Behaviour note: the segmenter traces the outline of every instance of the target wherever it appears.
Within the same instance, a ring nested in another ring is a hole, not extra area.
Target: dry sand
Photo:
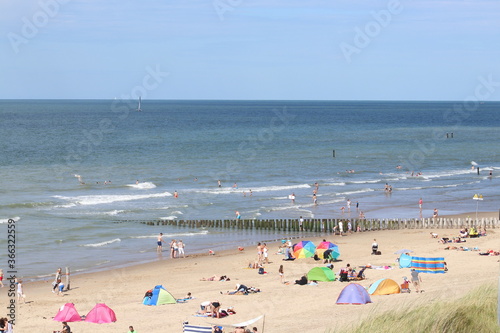
[[[75,333],[126,332],[131,324],[139,333],[182,332],[182,321],[188,321],[192,324],[214,323],[224,325],[237,323],[265,314],[265,321],[255,323],[261,333],[264,324],[264,332],[322,332],[358,322],[369,315],[396,310],[406,305],[416,306],[437,300],[454,300],[481,284],[498,282],[499,256],[480,256],[474,251],[444,250],[445,245],[430,237],[430,232],[437,232],[441,238],[458,236],[458,230],[439,229],[407,230],[365,232],[344,236],[327,235],[323,237],[339,246],[342,261],[335,263],[335,272],[348,263],[354,266],[370,264],[380,266],[391,265],[395,269],[387,270],[368,269],[365,273],[368,279],[358,282],[365,287],[382,277],[391,278],[401,284],[403,276],[410,276],[410,269],[398,269],[394,252],[403,248],[412,249],[416,256],[433,257],[444,256],[450,270],[445,274],[422,274],[424,293],[416,293],[379,296],[372,296],[373,303],[365,305],[335,305],[336,300],[340,292],[348,283],[334,282],[321,282],[316,286],[305,286],[293,285],[294,280],[298,279],[312,267],[324,265],[310,258],[291,261],[282,261],[283,256],[275,254],[280,244],[268,244],[271,263],[265,266],[268,275],[258,275],[257,270],[245,268],[256,258],[256,248],[247,248],[241,252],[236,249],[210,256],[203,254],[175,260],[168,259],[168,252],[164,252],[162,260],[140,265],[94,273],[76,275],[71,278],[71,290],[60,297],[51,292],[51,279],[25,284],[26,304],[20,304],[16,313],[15,332],[52,332],[61,328],[61,323],[52,320],[59,307],[68,302],[74,303],[81,316],[87,314],[96,303],[105,303],[116,312],[117,323],[99,325],[83,322],[69,323]],[[142,301],[145,292],[160,283],[177,298],[183,298],[189,291],[196,298],[185,303],[156,306],[143,306]],[[214,319],[194,316],[202,301],[221,301],[223,308],[232,306],[237,313],[226,318]],[[486,237],[470,239],[464,245],[470,248],[478,247],[483,251],[490,249],[500,250],[500,231],[492,229]],[[262,292],[245,296],[220,295],[235,288],[236,283],[260,288]],[[225,274],[231,278],[230,282],[203,281],[199,278]],[[284,264],[285,280],[290,281],[289,285],[280,284],[278,270],[280,264]],[[383,255],[371,256],[371,244],[375,238]],[[302,239],[320,242],[321,238],[311,239],[306,236]],[[497,211],[486,215],[496,217]],[[8,287],[1,290],[6,295]],[[156,250],[152,244],[152,254]],[[225,332],[233,331],[226,327]]]

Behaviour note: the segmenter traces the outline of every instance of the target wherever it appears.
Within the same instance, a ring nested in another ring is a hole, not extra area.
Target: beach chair
[[[212,327],[210,326],[205,326],[191,325],[190,326],[188,322],[184,322],[183,325],[183,332],[186,333],[212,333]]]

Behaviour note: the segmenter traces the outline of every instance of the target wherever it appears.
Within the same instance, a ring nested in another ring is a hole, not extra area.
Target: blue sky
[[[141,1],[53,0],[25,0],[21,2],[0,2],[1,58],[0,98],[87,98],[106,99],[142,95],[143,99],[210,99],[399,100],[464,100],[473,95],[482,78],[490,82],[487,100],[500,100],[500,0],[450,1],[361,0],[311,1],[297,0],[280,1],[268,0],[145,0]]]

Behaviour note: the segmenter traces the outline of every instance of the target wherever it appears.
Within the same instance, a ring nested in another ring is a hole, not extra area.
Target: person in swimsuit
[[[164,234],[160,233],[157,239],[157,252],[162,252],[162,246],[163,242],[164,242],[162,237],[163,235]]]

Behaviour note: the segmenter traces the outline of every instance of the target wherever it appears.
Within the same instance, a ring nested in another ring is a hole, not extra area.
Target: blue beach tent
[[[407,254],[403,253],[399,258],[399,267],[402,268],[410,268],[412,263],[412,256],[411,256]]]
[[[143,300],[143,304],[146,305],[153,305],[172,304],[177,303],[175,298],[161,285],[156,285],[152,291],[151,295],[146,295]]]

